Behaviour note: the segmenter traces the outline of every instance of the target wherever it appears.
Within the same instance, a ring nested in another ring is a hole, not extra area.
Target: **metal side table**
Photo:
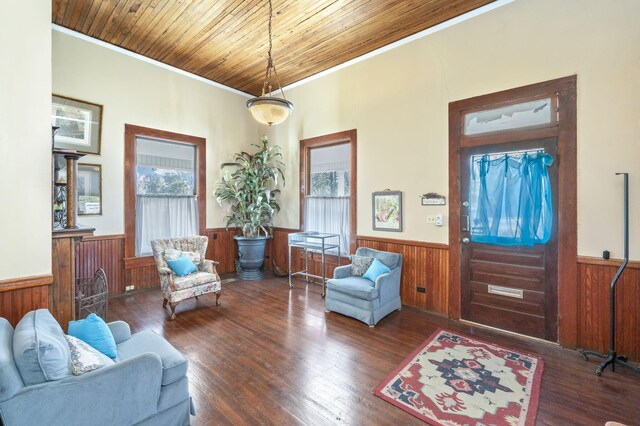
[[[321,283],[323,287],[322,293],[322,297],[325,297],[326,287],[326,252],[329,250],[337,249],[338,263],[340,267],[340,235],[308,231],[302,232],[292,233],[288,235],[288,261],[289,283],[290,288],[294,287],[292,281],[292,276],[298,276],[305,277],[308,283],[310,278],[314,278],[321,279]],[[305,264],[304,270],[292,272],[292,247],[300,248],[304,250]],[[317,275],[309,273],[309,266],[308,257],[310,252],[321,252],[321,275]]]

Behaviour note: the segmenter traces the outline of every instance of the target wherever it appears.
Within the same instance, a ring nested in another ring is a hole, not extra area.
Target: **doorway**
[[[560,343],[566,346],[575,346],[577,313],[576,256],[575,84],[574,76],[450,103],[450,317]]]

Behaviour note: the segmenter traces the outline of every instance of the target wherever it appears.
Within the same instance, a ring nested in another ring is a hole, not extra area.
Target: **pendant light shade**
[[[267,67],[263,84],[261,96],[248,100],[246,104],[254,119],[259,122],[270,126],[279,124],[285,121],[293,110],[293,104],[285,98],[284,92],[281,86],[272,58],[272,33],[271,29],[272,17],[272,1],[269,0],[269,34],[269,46]],[[280,91],[282,97],[273,96],[273,88],[272,77],[277,85],[276,91]]]
[[[270,126],[279,124],[285,121],[293,109],[293,104],[289,101],[285,99],[271,96],[261,96],[247,100],[247,107],[250,111],[254,119],[259,122]]]

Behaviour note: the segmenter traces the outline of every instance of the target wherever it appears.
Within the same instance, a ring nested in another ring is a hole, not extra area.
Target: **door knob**
[[[465,244],[469,244],[470,240],[470,239],[466,237],[462,239],[462,243]]]

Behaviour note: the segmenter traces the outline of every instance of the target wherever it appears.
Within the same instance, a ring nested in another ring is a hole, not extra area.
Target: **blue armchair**
[[[325,302],[325,311],[330,312],[335,312],[355,318],[373,327],[383,318],[391,312],[401,309],[400,288],[400,283],[402,264],[402,255],[395,253],[380,251],[368,248],[361,247],[356,250],[356,255],[376,258],[392,270],[378,277],[375,283],[360,276],[353,276],[351,272],[351,265],[342,266],[335,269],[333,279],[328,280]]]
[[[108,324],[117,345],[116,363],[78,376],[72,375],[69,349],[62,330],[56,321],[45,308],[27,314],[14,330],[6,319],[0,317],[0,426],[29,425],[67,426],[84,425],[190,425],[190,414],[195,414],[189,393],[187,372],[188,360],[161,336],[148,330],[132,334],[129,325],[121,320]]]

